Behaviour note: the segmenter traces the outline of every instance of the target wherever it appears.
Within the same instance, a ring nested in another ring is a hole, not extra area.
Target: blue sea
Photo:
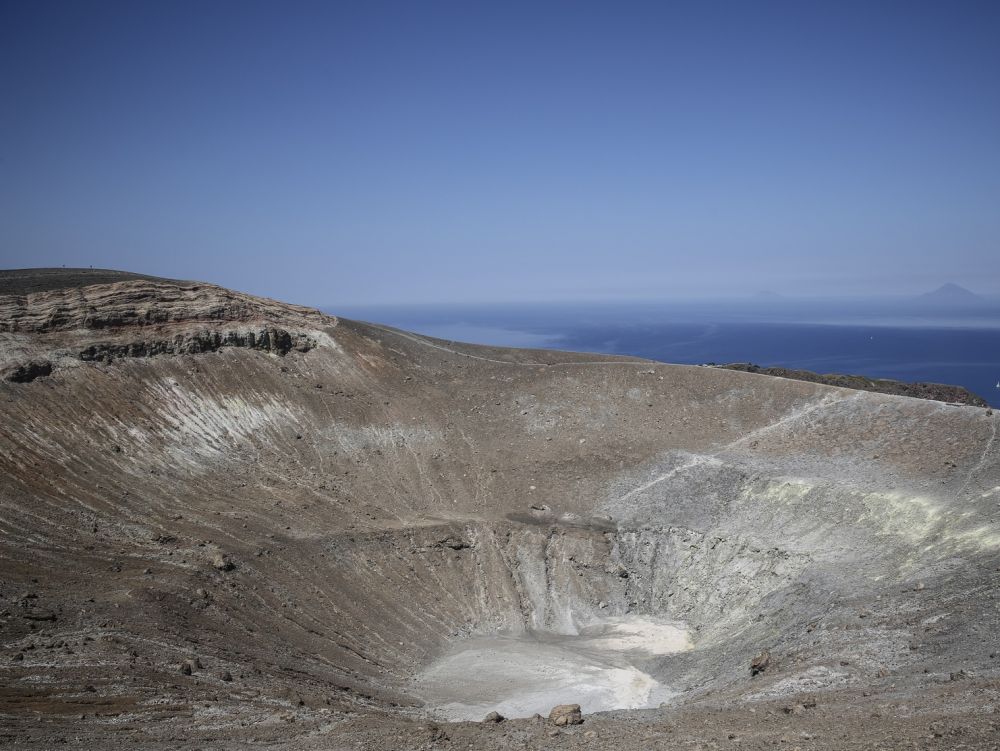
[[[377,306],[330,310],[346,317],[384,324],[448,340],[503,346],[541,348],[639,356],[665,362],[688,364],[750,362],[760,365],[807,369],[822,373],[845,373],[896,379],[962,385],[1000,408],[1000,304],[983,304],[964,309],[927,308],[903,303],[860,301],[795,302],[750,300],[742,302],[545,304],[461,306]]]

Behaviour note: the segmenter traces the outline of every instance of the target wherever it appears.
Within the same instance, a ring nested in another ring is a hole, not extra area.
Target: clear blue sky
[[[93,265],[210,281],[307,304],[495,300],[732,294],[766,289],[791,294],[918,291],[951,280],[983,292],[1000,292],[1000,2],[710,2],[674,3],[492,2],[0,2],[0,261],[2,266]]]

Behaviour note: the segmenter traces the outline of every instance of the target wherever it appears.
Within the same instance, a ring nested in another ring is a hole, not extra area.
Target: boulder
[[[580,705],[578,704],[564,704],[554,707],[550,712],[549,717],[549,721],[558,726],[582,724],[583,720]]]
[[[770,664],[770,655],[768,651],[764,650],[751,661],[750,667],[751,677],[755,676],[765,671]]]

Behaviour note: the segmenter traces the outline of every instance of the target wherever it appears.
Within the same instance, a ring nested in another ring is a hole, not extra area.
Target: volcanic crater
[[[205,745],[220,747],[377,748],[678,747],[770,747],[785,740],[809,747],[852,748],[899,739],[932,744],[953,738],[979,748],[995,743],[1000,695],[1000,452],[992,410],[839,388],[751,373],[576,353],[492,348],[444,341],[233,292],[213,285],[107,272],[36,270],[0,274],[0,717],[0,740],[47,748],[59,741],[92,747]],[[559,728],[535,716],[563,703],[581,704],[584,724]],[[508,720],[479,723],[492,710]]]

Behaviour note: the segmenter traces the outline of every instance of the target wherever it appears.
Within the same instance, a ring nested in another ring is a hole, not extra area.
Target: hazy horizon
[[[578,305],[600,305],[641,308],[677,305],[693,310],[699,306],[726,305],[743,305],[755,311],[817,309],[829,304],[848,303],[871,307],[861,309],[869,312],[884,309],[890,311],[903,309],[910,312],[974,314],[984,312],[995,312],[992,307],[1000,305],[1000,292],[986,293],[947,281],[932,288],[920,288],[910,292],[897,291],[885,294],[854,292],[820,294],[816,295],[779,293],[769,290],[725,294],[716,290],[705,292],[689,289],[682,293],[611,295],[548,296],[533,298],[492,299],[488,298],[464,299],[460,298],[415,300],[397,299],[383,301],[368,299],[335,303],[279,297],[268,292],[237,287],[222,280],[176,274],[154,274],[142,268],[106,268],[95,266],[62,266],[56,267],[18,266],[0,270],[56,269],[125,272],[215,284],[243,292],[248,292],[294,304],[310,306],[335,314],[348,310],[418,310],[494,309],[524,305],[562,307]],[[972,294],[970,301],[952,300],[931,302],[923,300],[946,287],[958,287],[961,292]],[[1000,327],[1000,318],[994,322]]]
[[[779,307],[789,304],[821,305],[825,303],[856,302],[886,305],[919,305],[923,298],[954,282],[945,282],[932,288],[918,288],[912,291],[898,291],[886,294],[855,292],[816,294],[777,293],[771,290],[761,290],[726,294],[716,291],[702,292],[697,290],[659,295],[641,294],[594,296],[506,299],[478,299],[421,300],[348,302],[340,304],[353,308],[383,308],[400,307],[412,309],[442,307],[511,306],[523,304],[540,305],[566,305],[590,303],[620,305],[702,304],[725,303],[748,303],[756,307]],[[974,309],[981,305],[1000,304],[1000,292],[982,292],[960,285],[956,285],[978,298],[967,303]],[[963,308],[963,303],[935,303],[946,308]],[[322,308],[334,308],[338,303],[318,305]]]
[[[446,340],[503,347],[564,350],[638,356],[665,362],[690,364],[749,362],[762,365],[881,378],[961,385],[1000,408],[1000,299],[987,299],[974,306],[923,305],[911,298],[897,302],[793,301],[681,301],[519,304],[478,304],[401,305],[327,308],[328,312]]]

